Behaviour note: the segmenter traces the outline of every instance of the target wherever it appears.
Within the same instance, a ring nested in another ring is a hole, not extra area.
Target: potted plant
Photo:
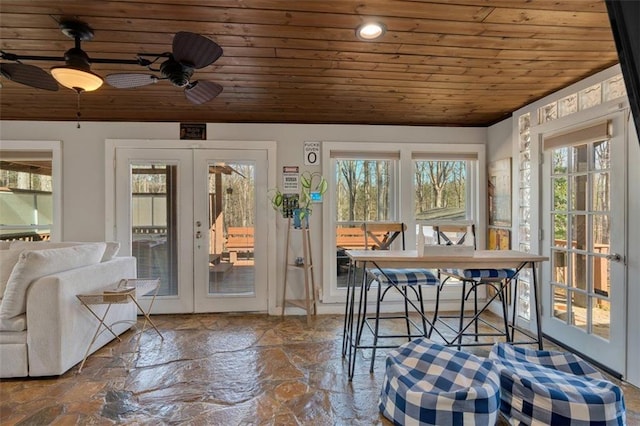
[[[301,227],[302,223],[311,213],[312,193],[317,192],[322,195],[327,191],[328,183],[324,177],[318,172],[311,172],[305,171],[300,176],[301,193],[291,196],[283,193],[277,188],[269,192],[272,194],[270,200],[273,208],[285,217],[294,217],[294,227]]]

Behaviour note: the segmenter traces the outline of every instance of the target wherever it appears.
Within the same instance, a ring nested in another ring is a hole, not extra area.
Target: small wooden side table
[[[121,341],[120,337],[115,333],[111,327],[113,324],[109,325],[105,321],[111,306],[114,304],[124,304],[133,302],[139,311],[145,318],[142,329],[138,334],[135,351],[137,351],[142,333],[144,333],[148,322],[160,337],[163,341],[163,337],[152,320],[149,315],[158,292],[160,283],[159,279],[122,279],[116,288],[105,289],[98,293],[81,294],[75,295],[79,300],[98,321],[99,323],[92,339],[88,346],[81,364],[77,372],[80,373],[85,363],[91,348],[95,342],[100,333],[108,330],[119,341]],[[153,292],[152,298],[147,311],[142,308],[137,299]],[[105,312],[101,317],[92,309],[92,305],[107,305]]]

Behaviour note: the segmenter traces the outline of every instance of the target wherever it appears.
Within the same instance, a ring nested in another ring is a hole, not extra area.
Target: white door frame
[[[626,342],[627,324],[626,305],[625,301],[627,293],[626,270],[624,263],[611,263],[612,271],[611,281],[612,289],[610,296],[611,308],[612,306],[609,344],[616,344],[620,345],[603,352],[600,349],[605,341],[592,337],[577,329],[573,330],[570,326],[563,326],[553,315],[553,306],[548,306],[551,298],[549,282],[551,281],[551,262],[544,262],[541,269],[543,317],[542,315],[543,332],[606,367],[625,376],[627,347]],[[615,183],[611,185],[611,191],[618,194],[617,198],[611,200],[612,221],[616,226],[612,231],[610,252],[626,256],[627,248],[626,187],[627,183],[626,162],[627,145],[625,111],[621,110],[590,117],[581,123],[574,122],[568,126],[560,121],[549,123],[536,129],[536,135],[532,135],[532,140],[542,141],[545,134],[574,129],[578,129],[596,121],[607,119],[612,121],[613,133],[610,139],[612,150],[616,149],[617,155],[612,155],[611,171],[615,176]],[[549,247],[549,239],[553,234],[550,223],[550,192],[549,181],[552,162],[549,155],[539,147],[543,158],[541,178],[541,221],[543,232],[541,250],[543,255],[550,256]]]
[[[176,140],[106,139],[105,144],[105,234],[106,240],[117,240],[116,217],[116,175],[115,171],[116,157],[116,149],[122,148],[143,149],[183,149],[187,148],[210,149],[251,150],[267,150],[267,188],[276,187],[276,141],[192,141]],[[276,275],[276,250],[266,250],[267,274],[267,286],[268,312],[272,314],[277,314],[276,301],[277,290]],[[271,209],[265,209],[268,225],[266,243],[268,247],[276,247],[275,220],[275,212]]]

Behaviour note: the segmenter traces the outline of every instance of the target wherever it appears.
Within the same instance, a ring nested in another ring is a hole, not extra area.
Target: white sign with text
[[[320,165],[320,142],[304,142],[304,165]]]

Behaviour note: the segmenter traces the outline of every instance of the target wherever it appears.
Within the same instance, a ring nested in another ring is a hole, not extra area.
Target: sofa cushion
[[[70,247],[56,248],[40,250],[27,250],[22,252],[8,280],[6,290],[0,306],[0,319],[8,319],[26,312],[26,291],[33,280],[48,275],[93,264],[99,263],[105,250],[105,243],[90,243]]]
[[[64,242],[51,242],[25,241],[17,240],[11,242],[10,249],[31,250],[37,250],[57,248],[70,247],[86,244],[94,244],[90,242],[74,242],[70,241]],[[106,247],[101,259],[101,262],[105,262],[110,260],[118,254],[120,247],[120,243],[116,241],[112,242],[106,242]]]
[[[105,262],[110,260],[114,258],[116,256],[120,249],[120,242],[115,241],[108,241],[110,242],[106,242],[106,246],[105,251],[102,257],[101,262]]]
[[[26,345],[27,341],[27,331],[22,331],[20,332],[0,332],[0,345],[11,344],[21,344]],[[5,362],[4,358],[0,356],[0,359],[3,359],[3,363]],[[0,376],[1,378],[5,376]]]
[[[0,250],[0,299],[4,298],[3,297],[7,282],[12,271],[18,260],[20,253],[23,251],[19,249],[8,249],[6,250]]]
[[[11,318],[0,318],[0,332],[8,331],[17,332],[23,331],[27,329],[26,314],[22,314]]]
[[[11,242],[10,249],[29,250],[39,250],[57,248],[71,247],[76,245],[85,244],[81,242],[61,242],[39,241],[30,241],[16,240]]]

